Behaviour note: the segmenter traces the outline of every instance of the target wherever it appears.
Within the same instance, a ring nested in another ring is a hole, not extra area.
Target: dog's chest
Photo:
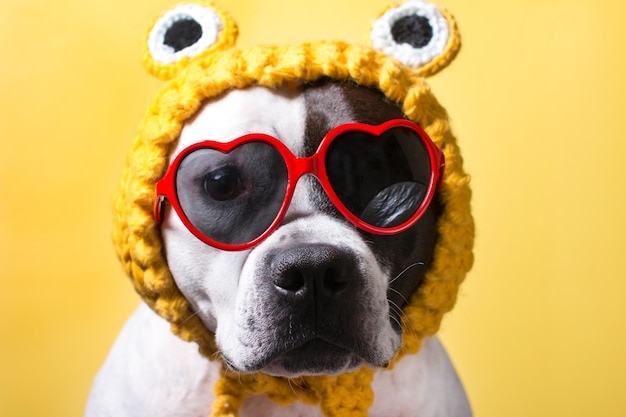
[[[446,413],[440,415],[458,415],[455,406],[454,401],[450,401],[450,396],[454,397],[457,388],[449,382],[454,373],[446,353],[439,341],[435,337],[424,340],[424,345],[419,354],[404,357],[393,370],[380,370],[376,372],[372,386],[374,393],[374,403],[367,414],[371,417],[392,417],[414,416],[417,410],[430,410],[423,415],[428,416],[439,415],[441,403],[448,402],[450,414]],[[322,417],[319,406],[313,406],[297,401],[287,406],[280,406],[274,403],[265,396],[259,395],[247,398],[239,412],[239,417],[257,417],[261,416],[284,417]]]

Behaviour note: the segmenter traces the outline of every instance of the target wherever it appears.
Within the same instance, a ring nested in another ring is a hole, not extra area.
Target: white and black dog
[[[214,332],[222,361],[237,372],[262,372],[279,376],[335,374],[367,365],[374,368],[385,368],[403,342],[399,322],[402,310],[428,270],[437,236],[436,224],[440,208],[435,198],[418,222],[406,232],[385,236],[367,233],[354,226],[341,215],[314,178],[306,175],[297,185],[287,213],[279,227],[258,245],[243,251],[220,250],[201,242],[188,229],[173,210],[166,210],[161,228],[169,267],[178,286],[206,326]],[[143,304],[128,321],[95,381],[88,404],[86,416],[169,416],[207,417],[212,407],[214,383],[219,376],[221,361],[209,361],[200,355],[196,345],[184,342],[170,332],[170,325]],[[346,82],[324,80],[308,85],[292,85],[275,90],[257,87],[231,91],[207,103],[184,128],[171,158],[192,144],[209,138],[226,142],[249,133],[264,133],[280,139],[294,155],[312,155],[328,130],[351,121],[373,125],[405,117],[401,109],[377,91]],[[466,394],[446,353],[436,337],[426,338],[419,354],[406,356],[391,370],[378,370],[373,381],[375,399],[370,416],[470,417],[471,413]],[[258,416],[320,416],[320,409],[299,402],[281,408],[262,396],[248,398],[239,412],[241,417]],[[264,159],[258,157],[258,169],[263,170]]]

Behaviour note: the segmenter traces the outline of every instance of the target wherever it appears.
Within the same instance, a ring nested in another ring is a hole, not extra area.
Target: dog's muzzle
[[[332,374],[354,369],[366,363],[378,367],[385,367],[401,343],[399,332],[391,329],[385,286],[368,274],[368,270],[351,249],[324,243],[309,243],[273,248],[266,253],[255,274],[254,290],[240,305],[239,316],[241,320],[239,339],[251,355],[247,358],[243,371],[253,371],[262,370],[267,373],[279,375]],[[381,335],[389,336],[381,341]]]

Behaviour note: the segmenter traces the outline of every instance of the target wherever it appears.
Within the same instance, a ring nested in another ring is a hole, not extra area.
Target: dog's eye
[[[194,57],[217,42],[220,33],[223,27],[223,23],[220,17],[213,9],[194,4],[186,4],[174,8],[158,19],[149,34],[148,41],[148,48],[154,60],[163,64],[169,64],[178,61],[184,57]]]
[[[232,200],[242,193],[243,187],[240,172],[236,167],[230,166],[225,166],[209,173],[205,176],[204,183],[204,189],[207,194],[215,200],[222,201]]]
[[[410,67],[418,68],[427,64],[444,52],[450,37],[448,22],[441,12],[435,5],[419,0],[411,0],[398,7],[390,9],[374,22],[371,33],[372,46],[377,49],[401,61]]]

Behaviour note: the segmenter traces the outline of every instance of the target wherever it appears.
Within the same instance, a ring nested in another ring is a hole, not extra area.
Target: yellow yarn
[[[211,2],[203,1],[196,1],[197,4],[208,7],[219,17],[223,25],[216,41],[199,55],[205,56],[217,52],[215,51],[226,49],[234,46],[238,35],[238,28],[234,20],[223,10]],[[152,31],[147,31],[144,41],[143,58],[144,67],[152,74],[164,80],[171,78],[182,69],[187,66],[191,58],[185,57],[174,63],[164,63],[154,59],[149,49],[149,36]],[[151,30],[162,16],[156,17],[150,26]]]
[[[263,394],[279,405],[288,405],[298,400],[308,404],[319,404],[323,415],[335,417],[366,416],[369,408],[373,403],[374,395],[370,385],[373,379],[374,370],[364,367],[356,371],[333,376],[302,377],[290,379],[272,377],[262,373],[241,375],[222,370],[221,378],[217,383],[215,388],[216,398],[212,411],[211,417],[226,416],[237,416],[239,408],[246,396]]]
[[[448,21],[451,35],[443,53],[421,68],[411,68],[373,48],[332,41],[308,43],[295,46],[254,47],[242,50],[232,49],[237,33],[237,26],[223,11],[217,11],[224,23],[216,45],[198,55],[167,65],[158,63],[146,52],[143,60],[148,70],[163,79],[169,79],[144,117],[132,146],[116,199],[113,237],[117,253],[136,290],[152,309],[171,323],[172,331],[183,339],[197,343],[203,356],[212,359],[218,357],[214,336],[201,322],[174,282],[164,256],[160,231],[152,216],[155,185],[166,170],[170,154],[184,125],[200,108],[204,102],[234,88],[240,89],[255,85],[273,88],[294,81],[313,81],[323,77],[353,81],[360,85],[379,89],[391,100],[401,105],[407,117],[422,126],[445,155],[446,165],[438,194],[443,208],[438,227],[439,235],[432,263],[421,286],[411,297],[402,317],[403,345],[390,367],[405,355],[418,353],[424,338],[438,331],[442,316],[454,306],[458,289],[473,261],[472,252],[474,229],[470,208],[469,178],[463,169],[461,154],[450,128],[446,111],[436,100],[424,79],[447,65],[454,57],[460,45],[456,26],[449,13],[442,11]],[[316,376],[287,379],[262,374],[240,375],[224,370],[215,388],[216,397],[211,417],[237,416],[239,408],[247,396],[263,394],[278,404],[286,405],[298,400],[310,404],[318,404],[325,417],[365,417],[373,401],[371,385],[374,370],[364,367],[355,371],[335,376]]]

